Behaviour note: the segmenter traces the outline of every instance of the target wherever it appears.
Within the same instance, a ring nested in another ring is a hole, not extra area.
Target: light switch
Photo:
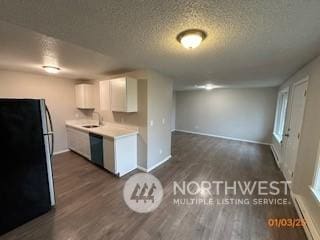
[[[154,124],[154,121],[152,119],[150,122],[150,123],[151,128]]]
[[[166,119],[164,118],[162,118],[162,124],[164,125],[166,121]]]

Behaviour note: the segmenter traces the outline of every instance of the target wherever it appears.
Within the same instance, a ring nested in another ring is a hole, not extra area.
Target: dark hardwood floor
[[[93,165],[86,160],[72,152],[57,155],[54,160],[54,176],[57,204],[54,210],[4,235],[0,239],[21,239],[25,240],[34,239],[58,240],[107,239],[132,239],[136,240],[167,239],[181,239],[248,240],[302,240],[306,239],[302,228],[270,228],[267,224],[268,218],[298,218],[293,205],[279,206],[205,206],[201,205],[193,206],[178,206],[173,204],[173,181],[192,180],[199,181],[232,180],[284,180],[274,161],[269,147],[261,145],[182,133],[173,133],[172,159],[153,171],[152,174],[159,178],[164,188],[164,198],[159,208],[149,214],[139,214],[132,211],[126,206],[122,196],[122,190],[125,182],[133,173],[120,179]]]

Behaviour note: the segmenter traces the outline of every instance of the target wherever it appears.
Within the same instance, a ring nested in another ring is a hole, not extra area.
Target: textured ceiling
[[[0,0],[0,19],[22,26],[47,35],[56,38],[96,51],[122,63],[122,67],[139,68],[152,68],[176,79],[175,86],[179,89],[188,86],[210,82],[220,85],[251,86],[273,86],[279,84],[304,64],[319,54],[320,38],[320,0],[314,0],[209,0],[203,1],[187,0],[97,0],[83,1],[79,0],[67,1],[63,0],[47,1],[30,0],[26,1],[14,0]],[[197,50],[188,51],[180,46],[175,39],[178,33],[189,28],[199,28],[205,30],[209,36]]]
[[[0,69],[15,70],[42,74],[46,74],[42,67],[44,65],[59,66],[61,69],[58,76],[73,79],[97,79],[102,78],[106,74],[111,74],[116,71],[121,71],[123,64],[115,61],[111,58],[109,58],[104,55],[91,50],[86,49],[48,36],[31,31],[15,25],[0,21]]]

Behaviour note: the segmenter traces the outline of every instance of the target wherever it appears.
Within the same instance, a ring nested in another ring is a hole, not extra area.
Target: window
[[[279,92],[277,106],[275,123],[274,128],[274,135],[279,142],[281,142],[283,137],[284,131],[285,121],[286,117],[286,113],[288,101],[288,89],[286,89]]]
[[[317,159],[317,161],[316,166],[314,179],[313,184],[311,187],[311,189],[314,194],[316,198],[320,203],[320,143],[319,145]]]

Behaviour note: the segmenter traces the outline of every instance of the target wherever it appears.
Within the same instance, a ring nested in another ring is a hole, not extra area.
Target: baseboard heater
[[[319,234],[316,231],[315,227],[312,222],[311,218],[306,216],[307,215],[305,212],[303,205],[303,203],[300,203],[299,199],[300,198],[296,196],[292,196],[293,198],[294,204],[300,218],[303,219],[306,224],[302,227],[304,227],[304,230],[308,239],[309,240],[320,240]]]

